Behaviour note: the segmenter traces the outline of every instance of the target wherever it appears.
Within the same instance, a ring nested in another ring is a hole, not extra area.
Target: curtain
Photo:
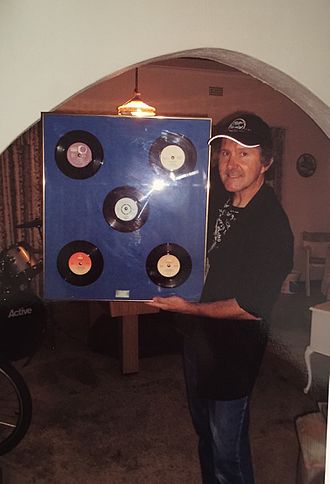
[[[282,176],[282,168],[284,147],[286,130],[284,128],[276,127],[271,128],[273,144],[273,148],[274,160],[272,165],[267,171],[265,175],[265,179],[266,183],[273,187],[278,199],[281,200]]]
[[[38,122],[16,139],[0,157],[0,249],[5,251],[12,246],[22,241],[26,243],[31,247],[36,258],[40,259],[42,255],[42,244],[41,235],[37,227],[33,228],[17,228],[16,226],[42,217],[43,183],[43,171],[41,137],[41,123]],[[41,278],[39,274],[32,282],[32,287],[38,294],[41,290]]]

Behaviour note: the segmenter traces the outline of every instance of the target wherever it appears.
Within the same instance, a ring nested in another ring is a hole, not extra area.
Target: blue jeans
[[[189,408],[194,426],[199,439],[198,448],[203,484],[253,484],[254,482],[248,431],[249,427],[249,395],[240,399],[226,401],[198,398],[196,394],[196,379],[194,351],[185,343],[184,354],[184,368]]]

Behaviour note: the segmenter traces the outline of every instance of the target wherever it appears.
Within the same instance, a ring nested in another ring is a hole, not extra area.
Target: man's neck
[[[238,192],[234,193],[233,195],[232,204],[233,206],[239,208],[245,208],[258,192],[264,183],[264,178],[261,179],[259,183],[255,186],[253,190]]]

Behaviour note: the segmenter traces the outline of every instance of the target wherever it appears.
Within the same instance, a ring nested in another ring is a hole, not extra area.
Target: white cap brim
[[[231,140],[235,142],[244,147],[249,148],[255,148],[260,146],[260,144],[251,145],[247,145],[241,142],[234,138],[227,135],[218,135],[214,136],[208,140],[208,144],[209,146],[211,142],[218,138],[226,138]]]

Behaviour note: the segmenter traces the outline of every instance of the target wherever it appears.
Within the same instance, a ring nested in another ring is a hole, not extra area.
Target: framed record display
[[[131,117],[43,113],[44,207],[44,298],[51,300],[125,300],[138,301],[149,300],[156,296],[178,295],[192,301],[198,300],[204,283],[209,169],[209,152],[208,141],[211,130],[211,120],[207,118],[145,118],[135,119]]]

